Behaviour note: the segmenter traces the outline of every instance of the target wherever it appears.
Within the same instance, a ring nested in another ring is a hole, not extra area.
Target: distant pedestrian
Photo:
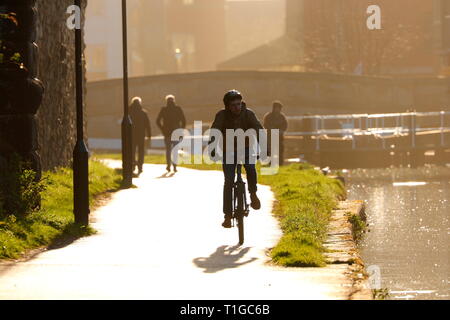
[[[271,137],[270,130],[273,129],[280,129],[279,136],[279,165],[284,165],[284,135],[288,127],[288,123],[285,115],[281,111],[283,107],[282,103],[279,101],[273,101],[273,107],[272,112],[267,113],[264,117],[264,128],[268,130],[268,134],[269,148],[270,146]]]
[[[173,131],[180,129],[184,129],[186,126],[186,121],[184,113],[181,107],[176,105],[176,100],[174,95],[169,95],[165,97],[166,102],[166,106],[162,108],[157,118],[156,122],[161,131],[163,135],[166,149],[166,159],[167,165],[166,169],[169,173],[173,164],[174,172],[177,172],[177,166],[172,161],[171,155],[173,147],[179,142],[177,141],[172,141],[171,138]]]
[[[132,149],[133,155],[133,167],[134,169],[138,168],[139,175],[143,172],[143,167],[145,152],[145,141],[146,135],[150,140],[149,144],[151,147],[151,127],[149,119],[147,112],[143,109],[142,104],[142,99],[139,97],[134,97],[131,102],[130,111],[130,115],[133,125],[133,138],[132,136],[133,145]],[[136,157],[136,152],[137,154],[137,160]]]

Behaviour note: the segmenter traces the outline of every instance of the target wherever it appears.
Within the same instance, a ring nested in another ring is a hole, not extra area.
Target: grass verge
[[[53,172],[44,172],[44,178],[47,182],[46,190],[42,192],[42,205],[40,210],[22,217],[11,215],[0,217],[0,259],[14,259],[20,257],[28,250],[45,246],[49,246],[75,239],[83,236],[92,234],[94,230],[90,228],[84,228],[74,223],[73,208],[73,173],[71,169],[61,168]],[[89,174],[90,182],[89,186],[91,206],[95,205],[95,201],[100,194],[119,189],[121,180],[121,176],[114,170],[96,161],[90,161]]]
[[[284,266],[293,267],[302,267],[325,266],[323,242],[326,238],[331,212],[336,206],[339,199],[344,197],[345,193],[344,187],[340,181],[325,176],[308,164],[292,164],[280,168],[279,173],[275,175],[260,176],[260,183],[270,186],[277,200],[274,209],[274,213],[279,220],[283,235],[279,242],[271,252],[273,261]]]
[[[199,170],[222,170],[221,164],[214,163],[212,164],[206,164],[201,161],[201,157],[197,157],[199,163],[194,165],[194,162],[196,157],[192,156],[191,159],[191,164],[180,164],[181,168],[182,167]],[[145,155],[144,162],[150,164],[161,164],[166,165],[166,159],[164,155],[157,155],[151,154],[153,155]],[[94,155],[94,158],[99,159],[103,159],[122,160],[122,154],[108,154],[110,153],[104,154],[100,153]]]

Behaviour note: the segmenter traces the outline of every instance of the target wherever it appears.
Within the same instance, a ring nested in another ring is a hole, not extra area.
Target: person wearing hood
[[[133,139],[132,137],[133,145],[132,149],[133,155],[134,169],[138,168],[139,175],[143,172],[143,167],[145,152],[145,140],[146,136],[148,137],[151,145],[151,127],[149,119],[147,112],[143,109],[142,104],[142,99],[139,97],[134,97],[131,102],[130,111],[130,116],[133,126]],[[137,153],[137,159],[135,158]]]
[[[255,129],[257,134],[263,127],[253,111],[247,107],[240,92],[236,90],[231,90],[225,94],[223,101],[225,108],[218,112],[210,129],[216,129],[221,131],[223,138],[224,159],[222,167],[224,174],[223,205],[224,221],[221,225],[225,228],[231,228],[232,212],[232,190],[235,179],[237,161],[236,157],[237,147],[236,140],[234,144],[234,150],[226,150],[226,130],[230,129],[234,130],[241,129],[245,132],[249,129]],[[255,210],[259,210],[261,206],[260,200],[257,195],[257,175],[255,163],[249,163],[249,148],[246,140],[245,147],[245,160],[244,167],[246,172],[248,185],[248,190],[250,194],[251,202],[251,207]],[[234,160],[231,164],[226,162],[226,154],[229,152],[235,153]]]
[[[173,164],[174,172],[177,172],[177,168],[176,164],[172,162],[172,158],[171,156],[173,148],[177,142],[171,140],[172,132],[178,129],[184,129],[186,126],[186,119],[183,111],[181,107],[176,104],[175,95],[169,95],[165,97],[166,102],[166,106],[162,107],[156,121],[157,125],[160,129],[163,135],[166,149],[166,159],[167,165],[166,169],[169,173]]]

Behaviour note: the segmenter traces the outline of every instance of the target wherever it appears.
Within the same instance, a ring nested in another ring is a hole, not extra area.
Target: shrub
[[[40,208],[41,194],[45,189],[46,185],[44,180],[38,180],[37,177],[36,172],[30,169],[28,164],[21,161],[19,155],[13,155],[0,166],[0,214],[4,216],[7,215],[23,216],[31,213]]]

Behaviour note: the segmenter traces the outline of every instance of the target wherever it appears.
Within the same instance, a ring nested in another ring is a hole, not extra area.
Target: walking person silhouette
[[[149,139],[149,144],[151,147],[151,127],[149,119],[147,112],[143,109],[142,104],[142,99],[139,97],[134,97],[131,102],[130,111],[130,117],[132,121],[133,125],[133,144],[132,148],[133,156],[133,166],[134,170],[138,167],[138,174],[141,174],[143,171],[143,166],[145,154],[145,141],[146,135]],[[135,158],[137,153],[137,159]]]
[[[179,142],[177,141],[172,141],[171,137],[174,130],[180,129],[184,129],[186,126],[186,119],[183,111],[181,107],[176,104],[176,100],[174,95],[169,95],[165,97],[166,102],[166,106],[162,107],[156,121],[157,125],[160,129],[164,137],[164,141],[166,150],[166,159],[167,165],[166,169],[169,173],[171,170],[171,166],[173,166],[174,172],[177,172],[177,168],[176,163],[173,163],[172,158],[172,150],[174,146]]]

